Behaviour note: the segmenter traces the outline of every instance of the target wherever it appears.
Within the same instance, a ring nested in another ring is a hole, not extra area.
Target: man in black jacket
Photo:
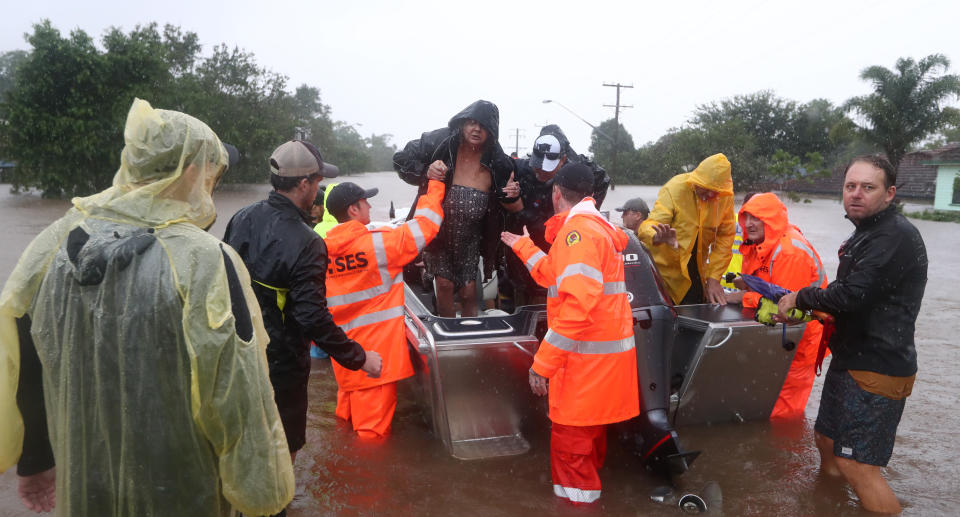
[[[926,284],[928,260],[921,234],[891,203],[896,193],[896,171],[887,159],[877,156],[863,156],[854,159],[847,167],[843,188],[843,201],[847,216],[856,226],[854,233],[841,247],[837,279],[824,289],[809,286],[780,299],[778,320],[785,321],[787,311],[793,308],[826,311],[835,317],[835,330],[828,343],[833,355],[825,381],[814,435],[822,458],[821,472],[827,475],[843,476],[856,492],[865,510],[883,513],[900,513],[900,503],[880,473],[889,460],[906,398],[911,393],[917,370],[917,360],[914,342],[915,324]]]
[[[508,213],[506,230],[521,235],[525,226],[533,242],[546,252],[550,247],[544,236],[546,221],[555,214],[552,202],[552,178],[561,167],[568,163],[583,163],[590,167],[594,177],[592,196],[599,210],[611,181],[605,170],[583,155],[578,155],[571,147],[568,139],[558,126],[552,124],[543,127],[534,144],[530,159],[515,159],[515,182],[509,182],[505,190],[506,194],[519,196],[519,201],[504,206]],[[546,290],[533,281],[524,265],[514,253],[506,252],[505,279],[501,280],[501,308],[512,311],[513,306],[545,303]]]
[[[270,157],[271,183],[275,189],[266,199],[243,208],[234,215],[226,228],[224,240],[236,250],[248,268],[270,340],[267,350],[270,378],[292,457],[304,445],[307,407],[307,386],[310,370],[309,348],[311,340],[343,366],[352,370],[361,369],[374,378],[381,373],[381,357],[375,352],[366,352],[336,325],[327,307],[325,292],[325,278],[328,258],[324,241],[312,228],[311,207],[323,177],[336,177],[339,171],[334,165],[323,162],[319,150],[309,142],[294,139],[278,147]]]

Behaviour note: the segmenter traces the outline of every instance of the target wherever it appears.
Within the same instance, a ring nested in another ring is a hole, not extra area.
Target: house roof
[[[951,142],[938,149],[917,152],[923,154],[923,163],[932,165],[937,164],[956,163],[960,163],[960,142]]]

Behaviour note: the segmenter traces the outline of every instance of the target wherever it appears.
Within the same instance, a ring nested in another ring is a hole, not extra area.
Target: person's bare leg
[[[437,276],[435,280],[436,285],[437,315],[441,317],[455,317],[454,302],[453,303],[454,289],[453,281]]]
[[[461,317],[465,317],[478,316],[478,311],[476,287],[476,282],[474,281],[466,284],[460,289],[459,293],[462,305]]]
[[[291,458],[291,462],[292,464],[295,463],[295,459],[298,451],[295,451],[290,453]]]
[[[833,451],[834,441],[815,431],[815,443],[820,453],[821,461],[821,467],[820,472],[825,475],[837,477],[843,475],[837,465],[836,458]]]
[[[873,512],[888,514],[898,514],[902,511],[900,504],[894,493],[882,476],[881,467],[860,463],[854,460],[843,458],[835,458],[838,468],[857,494],[864,509]]]

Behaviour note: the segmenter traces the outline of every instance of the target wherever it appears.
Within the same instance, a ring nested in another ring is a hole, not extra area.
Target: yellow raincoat
[[[315,232],[319,234],[322,238],[326,238],[326,234],[335,226],[340,224],[330,211],[327,202],[328,198],[325,194],[324,201],[324,212],[320,222],[317,223],[314,227]],[[332,183],[326,186],[326,193],[329,193],[339,183]]]
[[[24,424],[15,399],[20,369],[20,339],[32,340],[43,369],[43,387],[50,443],[56,463],[56,511],[58,515],[216,516],[234,514],[261,515],[279,512],[293,498],[294,480],[289,453],[269,382],[265,353],[267,338],[246,268],[234,251],[204,231],[216,218],[211,192],[227,164],[226,151],[213,131],[199,120],[177,112],[154,109],[137,98],[128,113],[121,164],[111,188],[86,198],[75,198],[68,213],[41,232],[24,252],[0,295],[0,471],[16,463],[23,447]],[[19,336],[14,319],[30,317],[30,334]]]
[[[696,252],[698,270],[704,283],[709,278],[721,279],[732,257],[732,246],[736,229],[733,189],[730,161],[722,154],[715,154],[702,161],[694,171],[673,176],[660,190],[655,205],[647,218],[638,229],[638,236],[651,252],[658,269],[674,302],[679,303],[692,285],[687,267],[692,253]],[[652,240],[655,234],[653,227],[656,223],[670,224],[677,231],[678,249],[667,244],[653,245]],[[696,185],[718,192],[718,196],[709,201],[701,201],[693,191]],[[698,249],[692,249],[696,242]]]

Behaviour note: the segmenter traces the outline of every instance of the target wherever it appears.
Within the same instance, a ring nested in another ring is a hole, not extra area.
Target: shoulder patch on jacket
[[[567,246],[573,246],[581,241],[581,237],[579,233],[575,230],[568,233],[565,239]]]

